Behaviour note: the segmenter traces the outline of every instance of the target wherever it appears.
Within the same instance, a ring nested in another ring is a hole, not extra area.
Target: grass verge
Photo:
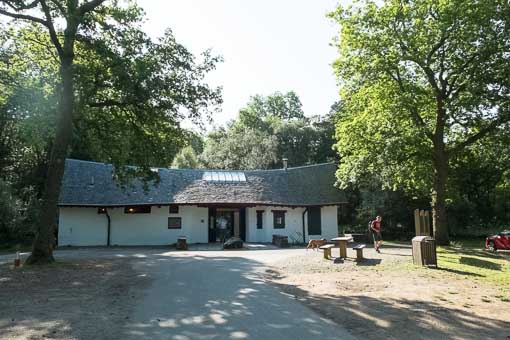
[[[461,243],[454,243],[454,246],[442,247],[437,247],[438,264],[439,268],[458,275],[461,278],[468,278],[477,281],[485,282],[490,284],[497,288],[500,293],[495,297],[503,301],[510,302],[510,257],[508,253],[490,253],[482,249]]]
[[[510,253],[504,252],[491,253],[483,249],[484,245],[484,239],[476,238],[463,238],[451,241],[451,246],[437,248],[438,265],[439,269],[453,274],[458,279],[470,279],[476,281],[489,283],[497,289],[499,293],[494,297],[506,302],[510,302]],[[409,246],[411,242],[389,241],[383,244],[399,246],[405,245]]]

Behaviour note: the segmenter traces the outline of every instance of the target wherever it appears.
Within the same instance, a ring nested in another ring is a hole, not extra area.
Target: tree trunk
[[[74,90],[73,67],[73,62],[74,56],[72,52],[63,57],[60,69],[61,81],[61,92],[57,115],[58,119],[56,133],[51,153],[47,174],[45,181],[45,188],[43,196],[43,204],[39,213],[38,225],[36,238],[34,242],[32,252],[26,262],[28,264],[41,264],[53,262],[53,250],[55,243],[55,228],[58,210],[58,202],[67,153],[68,147],[71,141],[73,126]]]
[[[444,147],[444,143],[441,141],[435,144],[434,151],[434,180],[432,196],[433,228],[436,241],[438,245],[449,245],[449,239],[446,208],[446,190],[448,174],[448,156]]]

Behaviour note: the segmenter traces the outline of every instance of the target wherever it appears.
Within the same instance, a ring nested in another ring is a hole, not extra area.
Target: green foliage
[[[265,97],[258,95],[253,97],[244,109],[240,110],[238,119],[230,123],[228,127],[215,130],[206,137],[204,151],[200,157],[204,166],[210,168],[233,169],[261,169],[278,168],[282,166],[281,160],[287,157],[289,166],[297,166],[331,161],[335,159],[335,155],[332,149],[334,129],[333,119],[334,113],[324,116],[305,117],[301,107],[301,103],[294,91],[283,95],[277,92],[269,96]]]
[[[246,107],[240,110],[238,124],[262,130],[267,130],[274,129],[276,124],[277,126],[280,121],[288,121],[296,119],[304,119],[305,117],[302,108],[302,104],[299,98],[295,92],[291,91],[284,94],[276,92],[266,97],[259,95],[253,96]]]
[[[0,23],[0,179],[6,182],[14,201],[19,203],[16,210],[25,211],[24,220],[32,220],[31,214],[36,211],[34,202],[41,197],[47,172],[49,152],[54,144],[59,106],[62,101],[62,60],[69,57],[55,46],[66,45],[62,28],[81,20],[72,48],[73,78],[74,86],[72,144],[66,156],[114,163],[117,177],[124,185],[132,176],[141,175],[147,180],[154,179],[154,173],[149,170],[153,166],[170,166],[175,156],[183,146],[190,144],[198,149],[202,147],[200,138],[181,127],[181,123],[185,118],[199,125],[214,112],[221,99],[220,89],[208,86],[203,79],[221,59],[205,51],[198,59],[176,41],[171,31],[167,30],[161,38],[152,40],[141,30],[144,12],[131,1],[125,3],[107,2],[81,16],[73,17],[67,14],[77,3],[62,1],[47,2],[52,20],[60,21],[55,25],[57,42],[51,38],[46,25],[20,20]],[[0,2],[1,15],[19,6],[19,12],[26,11],[27,1]],[[42,2],[35,1],[29,15],[45,17]],[[139,165],[138,172],[125,165]]]
[[[34,222],[35,212],[37,209],[37,205],[35,201],[30,202],[26,205],[21,200],[14,196],[8,183],[0,179],[0,241],[6,244],[13,244],[21,240],[26,244],[30,242],[34,235]]]
[[[510,46],[508,18],[508,4],[494,1],[468,3],[463,1],[414,1],[404,4],[388,0],[379,5],[371,1],[357,1],[355,7],[340,8],[330,15],[342,26],[338,43],[340,55],[334,66],[342,85],[341,91],[344,111],[337,129],[338,149],[343,161],[338,173],[340,181],[345,184],[354,181],[366,173],[379,172],[388,186],[399,186],[409,189],[429,189],[431,185],[433,135],[438,134],[448,143],[447,151],[454,154],[473,141],[471,137],[508,119],[508,80],[501,76],[509,74],[507,51]]]
[[[202,63],[197,64],[193,55],[176,42],[170,30],[157,42],[153,42],[137,29],[125,35],[125,28],[112,42],[106,39],[89,42],[83,55],[88,57],[81,65],[80,74],[85,77],[84,84],[95,84],[81,89],[80,97],[88,99],[83,105],[82,114],[76,125],[77,135],[74,150],[80,157],[111,162],[117,165],[138,165],[147,170],[152,166],[169,166],[177,152],[185,145],[189,133],[178,125],[185,117],[199,123],[201,118],[208,115],[209,107],[221,103],[219,89],[212,89],[202,82],[204,75],[214,68],[219,59],[211,56],[208,52],[204,53]],[[139,46],[126,56],[126,46]],[[91,55],[96,55],[96,62],[90,62]],[[85,146],[87,150],[80,150],[80,146]]]
[[[150,40],[138,25],[143,13],[135,7],[109,14],[116,16],[125,16],[121,23],[110,24],[107,31],[94,29],[80,37],[76,45],[76,109],[75,128],[70,157],[114,163],[121,179],[127,178],[128,173],[125,165],[139,165],[143,174],[151,176],[150,166],[169,166],[177,153],[187,142],[192,135],[180,126],[180,122],[186,118],[199,124],[221,100],[220,88],[211,88],[203,82],[204,75],[213,69],[220,58],[211,56],[207,50],[199,61],[181,45],[177,42],[169,29],[157,42]],[[23,142],[16,157],[21,159],[46,157],[49,141],[54,134],[56,103],[58,60],[47,56],[51,44],[47,35],[37,27],[27,26],[13,26],[10,30],[11,35],[1,52],[5,59],[0,68],[8,71],[6,81],[1,83],[7,94],[0,113],[14,112],[15,114],[1,119],[0,134],[19,132],[16,137],[5,138],[1,141]],[[194,146],[201,148],[195,136]],[[23,156],[19,152],[36,154]]]
[[[491,0],[477,2],[428,0],[402,2],[393,0],[381,1],[361,0],[348,7],[340,7],[330,15],[341,27],[337,42],[339,57],[333,65],[341,86],[342,112],[337,125],[336,137],[339,141],[336,145],[341,161],[337,175],[341,185],[357,184],[376,174],[385,188],[400,188],[414,195],[431,194],[434,212],[434,224],[436,235],[441,243],[448,243],[445,206],[448,172],[451,159],[460,156],[465,148],[488,136],[510,120],[510,66],[508,52],[510,48],[510,5],[507,1]]]
[[[204,151],[200,157],[201,161],[206,168],[219,169],[267,169],[277,162],[277,142],[276,137],[255,129],[247,128],[238,128],[227,131],[220,129],[208,135],[206,139]]]
[[[175,156],[172,165],[173,168],[184,169],[196,169],[200,166],[199,165],[198,159],[192,147],[188,146],[184,148]]]
[[[0,181],[0,238],[5,239],[10,237],[14,228],[17,223],[17,219],[16,202],[11,194],[10,189],[4,181]]]
[[[490,232],[495,232],[510,226],[510,188],[509,184],[510,176],[510,156],[508,152],[510,144],[509,128],[505,127],[498,130],[497,133],[467,148],[462,155],[452,160],[451,177],[448,206],[450,216],[449,220],[454,233],[473,236],[484,235]]]

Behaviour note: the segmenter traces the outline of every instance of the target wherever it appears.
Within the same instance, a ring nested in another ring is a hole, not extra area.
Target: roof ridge
[[[113,164],[101,162],[95,161],[83,160],[71,158],[66,158],[65,161],[81,162],[84,163],[90,163],[104,165],[111,165]]]
[[[333,161],[329,162],[326,162],[313,164],[305,165],[294,167],[289,167],[288,170],[304,168],[313,167],[323,166],[328,165],[335,165],[335,162]]]
[[[272,169],[253,169],[249,170],[245,169],[231,169],[233,170],[225,169],[200,169],[184,168],[186,169],[179,168],[151,167],[159,170],[174,171],[208,171],[231,172],[262,172],[285,171],[313,167],[316,167],[328,165],[333,165],[336,163],[333,161],[331,162],[326,162],[314,164],[305,165],[293,167],[288,167],[287,170],[282,168]],[[89,163],[108,166],[113,166],[113,163],[108,163],[95,161],[83,160],[71,158],[66,158],[66,161]],[[126,165],[132,167],[140,167],[138,166]]]

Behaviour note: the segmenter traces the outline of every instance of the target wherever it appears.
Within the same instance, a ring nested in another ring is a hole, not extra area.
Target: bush
[[[17,243],[26,244],[31,243],[35,235],[34,228],[34,223],[36,219],[37,204],[37,200],[32,200],[34,202],[24,203],[18,198],[13,195],[9,185],[4,181],[0,179],[0,243],[5,244],[13,244]]]

